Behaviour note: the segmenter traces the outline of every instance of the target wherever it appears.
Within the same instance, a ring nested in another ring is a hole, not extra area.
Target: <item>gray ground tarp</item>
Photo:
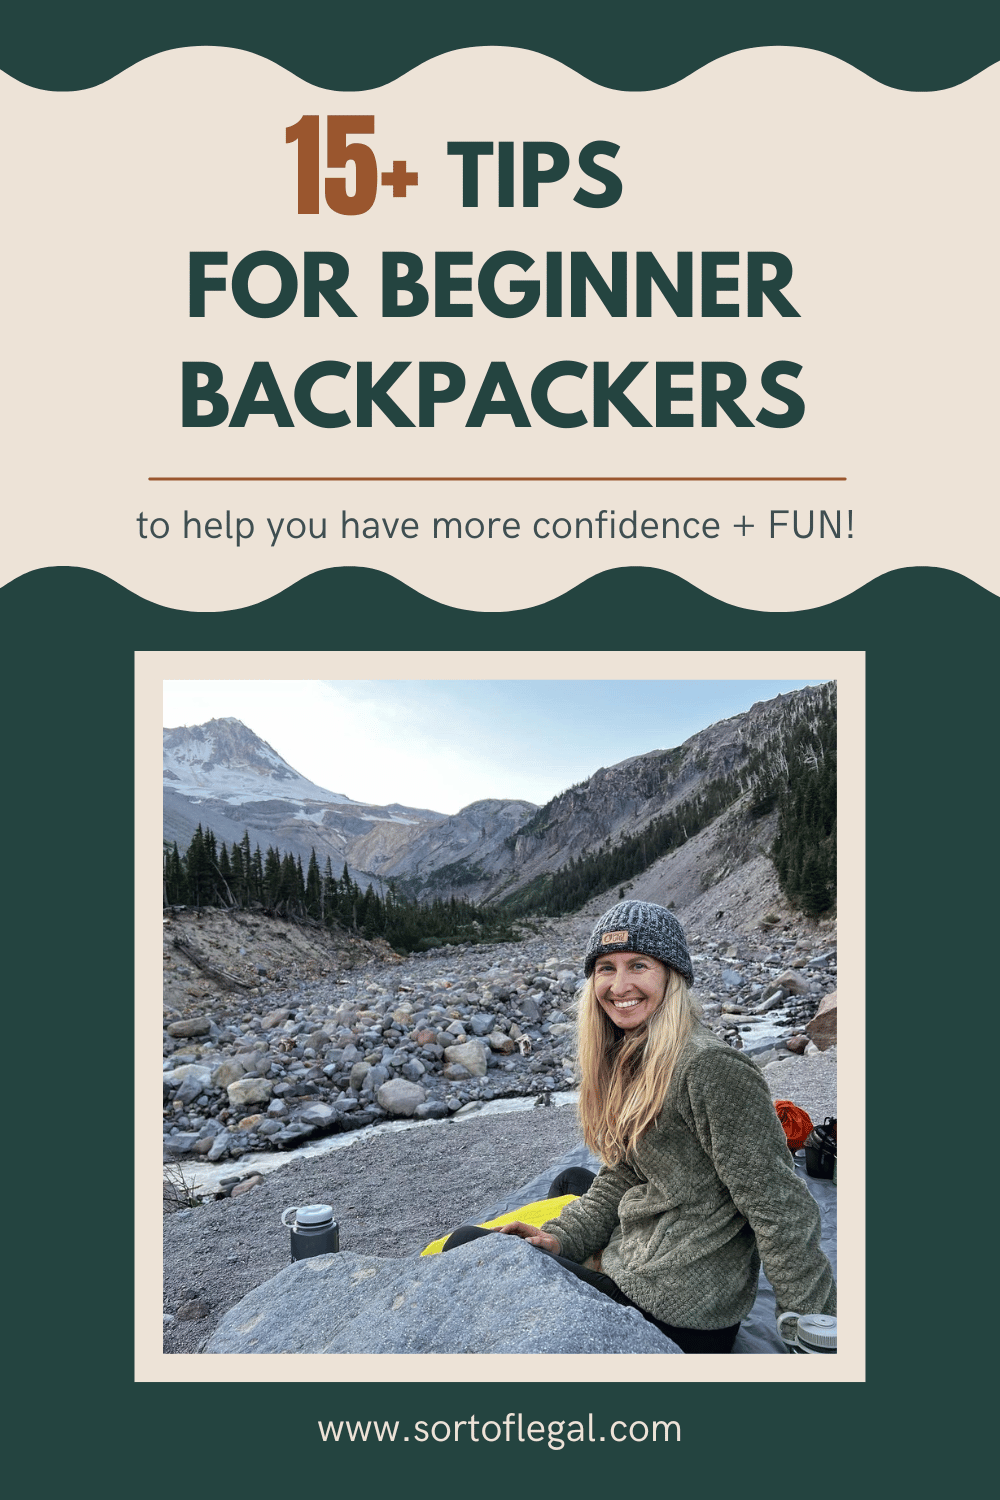
[[[757,1299],[750,1313],[742,1324],[733,1349],[734,1354],[783,1353],[789,1352],[778,1335],[775,1322],[775,1297],[762,1269],[760,1273]],[[560,1171],[573,1166],[585,1166],[596,1172],[600,1164],[584,1144],[579,1144],[529,1182],[479,1215],[476,1222],[483,1222],[548,1196],[549,1185]],[[804,1155],[801,1151],[795,1159],[795,1169],[819,1205],[822,1220],[821,1245],[836,1274],[837,1190],[833,1181],[810,1177],[805,1170]]]

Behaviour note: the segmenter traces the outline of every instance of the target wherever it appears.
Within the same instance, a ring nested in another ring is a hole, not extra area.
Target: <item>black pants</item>
[[[644,1318],[677,1344],[686,1353],[730,1353],[740,1324],[717,1330],[705,1330],[677,1327],[661,1322],[629,1298],[613,1280],[604,1273],[592,1271],[561,1255],[549,1256],[573,1275],[594,1287],[619,1305],[636,1308]],[[442,1253],[474,1239],[496,1232],[476,1226],[466,1225],[453,1232],[442,1248]],[[556,1192],[550,1196],[562,1196]]]

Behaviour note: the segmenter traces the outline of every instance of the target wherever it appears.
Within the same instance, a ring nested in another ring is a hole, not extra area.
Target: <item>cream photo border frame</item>
[[[854,1382],[864,1380],[864,1192],[865,752],[863,652],[773,650],[769,651],[461,652],[215,651],[139,652],[135,653],[135,1089],[135,1379],[140,1382],[501,1382],[510,1384],[541,1382]],[[162,1351],[162,1192],[157,1169],[162,1156],[160,1100],[146,1084],[161,1046],[162,967],[161,870],[149,856],[162,842],[162,684],[167,679],[526,680],[837,679],[838,691],[838,968],[848,986],[849,1002],[840,1008],[839,1114],[849,1124],[840,1131],[838,1274],[840,1349],[835,1361],[799,1359],[790,1367],[769,1356],[745,1356],[720,1365],[716,1357],[696,1354],[677,1361],[653,1355],[536,1355],[529,1359],[508,1355],[164,1355]]]

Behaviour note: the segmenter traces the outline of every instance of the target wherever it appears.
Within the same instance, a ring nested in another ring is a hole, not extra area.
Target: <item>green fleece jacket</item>
[[[585,1194],[542,1227],[559,1239],[563,1256],[578,1262],[602,1249],[601,1268],[636,1304],[660,1321],[682,1328],[719,1329],[743,1320],[755,1302],[761,1259],[781,1311],[836,1313],[836,1288],[831,1266],[820,1248],[820,1214],[815,1200],[794,1171],[786,1139],[761,1072],[754,1063],[699,1026],[680,1056],[660,1114],[625,1164],[602,1169]]]

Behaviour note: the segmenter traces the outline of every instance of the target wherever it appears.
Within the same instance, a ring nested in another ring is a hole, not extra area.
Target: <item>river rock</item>
[[[258,1287],[227,1313],[205,1347],[207,1353],[562,1353],[579,1354],[680,1353],[680,1348],[633,1309],[621,1307],[529,1245],[513,1236],[489,1235],[442,1255],[394,1260],[346,1252],[298,1261]]]
[[[188,1038],[208,1034],[211,1029],[211,1021],[206,1017],[202,1016],[171,1022],[166,1028],[167,1034],[174,1038]]]
[[[471,1077],[484,1077],[488,1069],[486,1048],[478,1041],[470,1041],[445,1048],[445,1058],[448,1064],[464,1067]]]
[[[395,1117],[411,1117],[419,1106],[427,1100],[426,1091],[418,1084],[403,1078],[395,1078],[387,1081],[379,1088],[376,1097],[379,1106]]]
[[[164,1136],[163,1147],[165,1152],[171,1155],[179,1155],[193,1151],[200,1137],[197,1131],[180,1131],[176,1134]]]
[[[449,1117],[450,1111],[445,1102],[437,1100],[430,1100],[417,1106],[414,1114],[416,1119],[442,1119]]]
[[[815,1015],[806,1026],[806,1031],[811,1041],[823,1052],[837,1043],[837,993],[835,989],[825,997]]]
[[[228,1089],[229,1084],[234,1082],[245,1074],[246,1069],[242,1062],[232,1058],[220,1064],[216,1069],[211,1078],[212,1086],[219,1091]]]
[[[339,1117],[339,1113],[336,1108],[326,1103],[317,1102],[309,1105],[300,1111],[298,1118],[304,1123],[321,1127],[326,1127]]]
[[[180,1065],[164,1074],[164,1079],[172,1085],[179,1085],[192,1078],[204,1084],[210,1083],[213,1077],[212,1068],[203,1064],[189,1063]]]
[[[230,1132],[224,1130],[215,1137],[207,1154],[208,1161],[215,1162],[221,1159],[227,1152],[233,1137]]]
[[[244,1077],[236,1080],[228,1086],[227,1093],[231,1108],[242,1111],[247,1105],[266,1103],[270,1101],[273,1085],[265,1080],[257,1078]]]
[[[376,1094],[377,1090],[389,1079],[389,1069],[380,1062],[370,1068],[364,1079],[361,1091],[363,1095],[371,1096]]]
[[[263,1182],[263,1177],[258,1174],[250,1177],[240,1182],[231,1189],[229,1196],[234,1199],[244,1195]]]
[[[189,1075],[181,1085],[174,1097],[176,1102],[185,1105],[190,1104],[202,1095],[206,1086],[204,1082],[196,1076]]]
[[[289,1018],[290,1012],[288,1008],[280,1008],[266,1015],[260,1020],[260,1025],[263,1030],[270,1030],[282,1024]]]

